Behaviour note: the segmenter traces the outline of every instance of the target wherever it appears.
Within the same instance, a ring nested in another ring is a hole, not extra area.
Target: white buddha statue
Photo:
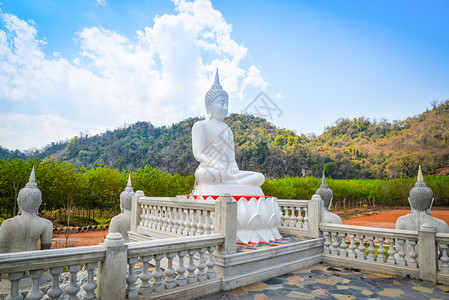
[[[29,180],[25,187],[19,191],[18,198],[18,205],[20,209],[20,215],[14,217],[6,220],[0,225],[0,253],[4,253],[28,251],[37,250],[37,243],[40,239],[40,248],[43,250],[51,248],[52,239],[53,225],[49,220],[42,218],[37,215],[39,207],[42,202],[42,195],[36,184],[35,179],[34,167],[33,168]]]
[[[335,224],[342,224],[342,219],[337,215],[331,212],[330,213],[330,209],[332,204],[333,197],[333,193],[331,189],[329,187],[326,181],[325,175],[323,170],[322,181],[322,183],[319,189],[314,193],[319,195],[323,201],[322,222],[322,223]]]
[[[130,231],[131,225],[131,216],[132,198],[134,194],[133,189],[131,185],[131,178],[129,175],[127,186],[124,191],[120,195],[120,207],[122,212],[118,215],[113,217],[110,223],[109,232],[118,232],[122,234],[125,243],[130,241],[128,235],[128,231]]]
[[[206,120],[196,122],[192,129],[192,144],[193,154],[195,158],[200,164],[195,173],[196,184],[192,193],[194,195],[219,195],[223,193],[229,193],[232,195],[257,195],[264,196],[260,187],[265,181],[264,175],[258,172],[244,171],[240,171],[235,160],[234,141],[233,134],[231,130],[223,121],[228,112],[228,96],[227,92],[223,90],[219,82],[218,68],[217,70],[214,83],[211,88],[206,94],[205,101],[207,116]]]
[[[408,199],[411,207],[411,213],[398,218],[396,222],[396,229],[418,231],[423,224],[428,223],[432,225],[438,233],[449,233],[449,225],[444,221],[431,216],[430,215],[430,210],[434,199],[432,190],[427,186],[423,179],[421,168],[419,165],[417,181],[411,191]]]

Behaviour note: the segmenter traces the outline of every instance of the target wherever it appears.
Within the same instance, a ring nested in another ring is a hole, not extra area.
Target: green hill
[[[263,172],[269,179],[288,176],[302,176],[303,168],[306,175],[320,176],[324,166],[329,177],[341,179],[362,178],[396,178],[406,176],[415,177],[418,163],[422,165],[424,173],[444,175],[449,168],[449,99],[416,116],[404,120],[391,122],[370,120],[363,117],[356,119],[339,119],[320,136],[310,139],[303,134],[299,135],[290,130],[278,128],[264,119],[248,115],[232,114],[225,121],[234,132],[237,163],[241,169]],[[74,137],[68,142],[53,143],[40,150],[29,151],[25,153],[0,148],[0,159],[15,158],[25,159],[35,157],[44,158],[48,157],[68,162],[77,167],[91,168],[99,164],[107,165],[117,169],[135,170],[149,164],[171,173],[192,174],[199,164],[194,160],[191,148],[191,127],[200,118],[191,118],[169,126],[156,127],[148,122],[139,122],[129,126],[89,137],[85,136]]]

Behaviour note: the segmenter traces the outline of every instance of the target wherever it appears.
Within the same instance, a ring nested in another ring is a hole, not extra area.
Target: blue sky
[[[298,133],[322,133],[325,127],[331,125],[339,118],[365,117],[378,119],[399,120],[421,113],[435,100],[442,101],[449,98],[449,1],[252,1],[113,1],[109,0],[51,1],[14,0],[1,2],[0,34],[0,145],[12,149],[39,148],[49,143],[70,138],[84,131],[95,134],[139,121],[149,121],[157,125],[170,125],[188,117],[205,115],[203,99],[212,82],[215,68],[219,67],[222,86],[230,95],[230,112],[255,112],[253,99],[263,90],[283,112],[271,115],[270,121],[279,126],[294,130]]]

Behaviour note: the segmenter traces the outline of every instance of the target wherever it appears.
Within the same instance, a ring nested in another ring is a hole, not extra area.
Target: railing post
[[[142,209],[138,202],[139,198],[144,196],[144,192],[140,190],[139,190],[133,195],[132,202],[132,206],[131,213],[132,211],[131,224],[131,232],[135,232],[137,231],[137,227],[140,223],[141,216],[142,212]]]
[[[225,238],[224,244],[216,249],[223,255],[236,253],[237,231],[237,203],[228,193],[224,193],[216,200],[215,205],[214,232],[223,234]]]
[[[127,250],[128,246],[124,244],[124,240],[121,234],[117,232],[110,232],[107,236],[103,245],[106,249],[105,257],[104,261],[100,262],[98,267],[97,280],[98,285],[97,292],[97,299],[125,299],[126,295],[127,280]]]
[[[426,281],[430,281],[436,284],[437,262],[437,253],[436,240],[435,236],[436,232],[435,228],[429,223],[425,223],[419,228],[418,237],[418,260],[420,275],[420,279]]]
[[[323,202],[321,198],[318,194],[313,194],[312,199],[308,201],[308,213],[309,221],[308,219],[309,228],[308,233],[309,237],[315,238],[319,238],[323,236],[323,235],[320,231],[319,227],[322,219],[322,216]]]

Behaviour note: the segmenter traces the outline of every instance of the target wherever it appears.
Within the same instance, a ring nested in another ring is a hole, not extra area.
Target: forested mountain
[[[418,163],[422,165],[424,174],[447,172],[449,165],[449,100],[443,103],[435,104],[432,109],[405,120],[392,122],[371,120],[363,117],[356,119],[339,119],[321,135],[315,138],[307,137],[303,134],[299,135],[290,130],[278,128],[264,119],[248,115],[231,114],[225,121],[234,133],[237,163],[241,169],[260,171],[270,178],[290,176],[302,176],[303,168],[306,175],[319,176],[324,167],[328,177],[341,179],[362,178],[395,178],[416,175]],[[29,151],[25,153],[0,148],[0,159],[15,158],[48,157],[68,162],[77,167],[84,166],[90,169],[101,163],[115,168],[135,170],[150,165],[171,173],[192,174],[199,164],[194,160],[191,148],[191,127],[200,118],[191,118],[169,126],[156,127],[148,122],[139,122],[129,126],[89,137],[84,134],[73,138],[68,142],[53,143],[41,150]]]

